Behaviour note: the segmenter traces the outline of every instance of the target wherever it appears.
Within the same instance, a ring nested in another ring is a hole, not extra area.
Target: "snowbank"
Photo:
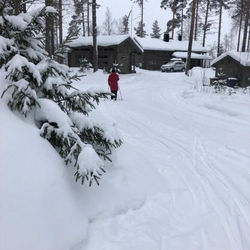
[[[0,250],[53,250],[58,249],[63,250],[67,250],[74,246],[77,242],[81,241],[86,232],[87,220],[86,215],[78,205],[78,201],[80,194],[76,195],[78,187],[74,183],[70,169],[66,168],[61,158],[48,142],[40,137],[39,131],[34,125],[22,120],[10,111],[1,98],[0,101],[0,179]]]

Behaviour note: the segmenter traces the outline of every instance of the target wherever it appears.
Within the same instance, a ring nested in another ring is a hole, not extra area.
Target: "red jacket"
[[[109,75],[108,82],[108,83],[110,87],[111,91],[118,91],[118,84],[119,76],[114,72],[113,72]]]

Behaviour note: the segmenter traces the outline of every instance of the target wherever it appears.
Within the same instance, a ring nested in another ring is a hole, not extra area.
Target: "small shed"
[[[211,65],[212,67],[216,67],[216,75],[217,77],[219,72],[223,72],[225,74],[225,78],[237,78],[239,86],[244,87],[250,86],[250,52],[228,52],[224,53],[220,56],[212,61]]]
[[[130,73],[134,71],[135,63],[135,55],[143,53],[143,49],[138,42],[128,35],[112,35],[110,36],[97,36],[98,54],[98,68],[103,69],[105,68],[108,72],[112,68],[114,64],[118,65],[121,73]],[[68,53],[68,65],[71,67],[79,67],[81,59],[85,58],[92,63],[93,53],[93,37],[83,37],[79,38],[68,44],[70,49]]]
[[[140,43],[145,53],[137,57],[137,62],[142,68],[152,70],[160,70],[160,66],[170,61],[171,58],[174,57],[174,53],[179,52],[186,53],[185,55],[181,53],[181,59],[187,55],[188,47],[188,41],[170,40],[164,40],[153,38],[142,38],[136,37],[135,39]],[[192,48],[192,52],[197,55],[201,55],[205,56],[207,61],[207,57],[205,54],[207,53],[207,49],[201,45],[202,44],[194,40]],[[203,62],[204,58],[198,57],[200,58],[193,58],[192,63],[192,67],[197,66],[204,66]]]

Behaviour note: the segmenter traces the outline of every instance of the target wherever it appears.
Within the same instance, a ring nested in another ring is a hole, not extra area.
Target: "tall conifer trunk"
[[[181,15],[181,37],[183,37],[183,27],[184,13],[184,0],[182,0],[182,4]]]
[[[217,52],[217,56],[220,56],[221,52],[221,48],[219,47],[221,47],[220,40],[221,36],[221,32],[222,16],[222,12],[223,4],[222,0],[220,0],[220,4],[219,17],[219,24],[218,33],[218,37]]]
[[[89,0],[87,0],[87,24],[88,36],[90,36],[90,4]]]
[[[193,37],[194,29],[195,17],[196,1],[198,0],[193,0],[192,6],[192,10],[191,23],[189,39],[188,52],[187,60],[186,65],[186,69],[185,74],[188,75],[188,72],[191,67],[191,55],[192,49]]]
[[[174,0],[173,5],[173,10],[172,25],[172,41],[174,39],[174,35],[175,23],[176,7],[176,0]]]
[[[206,11],[205,20],[203,34],[203,46],[205,46],[206,40],[206,36],[208,21],[208,15],[210,4],[210,0],[207,0]]]
[[[45,42],[45,46],[47,53],[48,51],[49,56],[52,56],[54,53],[54,24],[53,17],[50,15],[46,17],[46,21],[45,34],[46,35]],[[45,6],[53,6],[53,1],[51,0],[45,0]]]
[[[62,16],[62,0],[59,0],[58,3],[58,24],[59,28],[58,26],[59,32],[59,47],[62,46],[63,40],[63,31]],[[61,57],[58,58],[59,63],[63,63],[63,58]]]
[[[144,34],[143,29],[143,22],[144,16],[143,18],[144,13],[144,9],[143,11],[144,5],[144,0],[141,0],[141,30],[140,34],[141,32],[141,37],[143,37],[143,32]]]
[[[240,44],[241,32],[242,26],[243,12],[243,0],[241,0],[241,6],[240,21],[239,28],[238,37],[237,50],[239,53],[240,48]]]
[[[63,41],[63,32],[62,17],[62,0],[59,0],[58,4],[59,3],[58,13],[59,15],[59,44],[61,45]]]
[[[248,29],[249,14],[250,10],[250,0],[247,0],[247,5],[245,17],[244,31],[243,35],[242,48],[242,52],[245,52],[246,50],[247,35]]]
[[[195,25],[195,29],[194,40],[197,41],[198,27],[198,22],[199,8],[199,0],[197,0],[196,5],[196,10]]]
[[[248,38],[248,42],[247,51],[250,52],[250,29],[249,27]]]
[[[85,14],[84,3],[82,0],[82,22],[83,36],[87,35],[86,34],[85,25]]]
[[[95,73],[98,69],[98,55],[97,38],[97,31],[96,14],[96,0],[92,0],[92,21],[93,37],[93,69]]]

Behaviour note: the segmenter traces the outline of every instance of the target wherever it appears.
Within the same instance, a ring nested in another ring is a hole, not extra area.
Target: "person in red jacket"
[[[119,88],[118,85],[119,78],[118,73],[117,75],[114,67],[112,70],[112,72],[109,76],[108,81],[108,83],[110,87],[110,89],[112,93],[111,100],[117,100],[117,92]]]

